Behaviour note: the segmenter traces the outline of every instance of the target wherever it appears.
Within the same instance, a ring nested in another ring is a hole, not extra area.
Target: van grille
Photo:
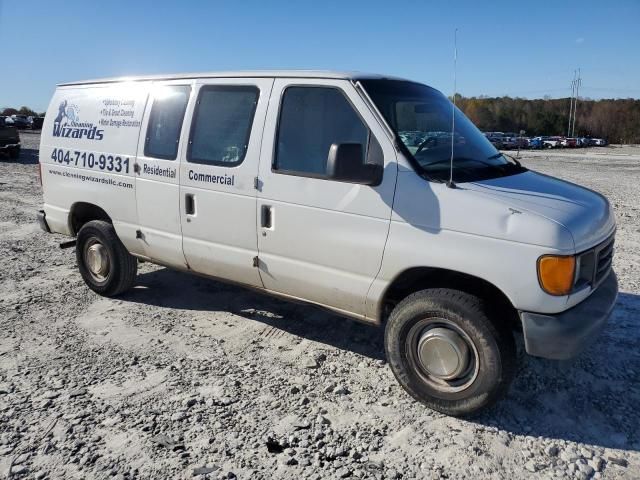
[[[614,248],[614,238],[613,236],[595,249],[596,251],[596,269],[594,277],[594,284],[597,285],[607,276],[612,267]]]
[[[597,246],[579,255],[579,269],[576,276],[575,289],[579,289],[588,285],[595,288],[605,279],[611,270],[612,266],[614,251],[614,243],[615,237],[613,235]]]

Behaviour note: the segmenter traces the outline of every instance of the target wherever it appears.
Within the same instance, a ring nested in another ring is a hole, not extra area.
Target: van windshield
[[[511,162],[496,149],[485,136],[459,109],[455,108],[455,123],[452,119],[453,112],[452,103],[440,92],[424,85],[407,81],[374,79],[376,80],[362,80],[361,84],[402,143],[406,154],[410,157],[419,173],[431,180],[444,181],[449,180],[453,138],[453,178],[455,182],[467,182],[506,176],[524,172],[525,168]],[[453,122],[455,126],[452,134]]]

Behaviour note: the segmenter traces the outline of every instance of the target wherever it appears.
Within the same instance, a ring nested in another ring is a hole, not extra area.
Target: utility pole
[[[579,68],[578,71],[578,77],[576,81],[575,79],[575,98],[574,105],[573,122],[571,138],[575,136],[575,131],[576,115],[577,105],[579,97],[579,89],[581,85],[581,73]]]
[[[570,84],[571,86],[570,108],[567,132],[567,137],[570,137],[571,135],[572,116],[573,112],[573,102],[575,90],[576,78],[576,72],[574,69],[574,77]]]

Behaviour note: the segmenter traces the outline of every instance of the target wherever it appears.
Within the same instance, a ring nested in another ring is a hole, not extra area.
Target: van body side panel
[[[44,196],[44,208],[51,231],[68,235],[72,235],[69,214],[75,202],[85,202],[100,207],[109,215],[119,236],[127,248],[134,253],[143,253],[136,248],[135,229],[138,221],[136,207],[134,165],[139,133],[147,97],[148,83],[141,82],[71,87],[61,87],[57,89],[49,106],[42,130],[40,158]]]
[[[364,317],[366,294],[379,270],[388,232],[397,170],[395,152],[384,131],[349,81],[313,79],[276,79],[267,117],[260,166],[261,187],[258,196],[258,239],[261,276],[266,289],[287,294]],[[272,169],[282,93],[290,86],[338,88],[343,93],[382,147],[385,168],[382,182],[378,187],[281,173]],[[271,226],[265,228],[260,214],[263,207],[271,210]]]
[[[226,131],[228,125],[215,122],[224,114],[236,115],[232,108],[207,108],[207,114],[202,116],[203,125],[194,126],[196,110],[202,92],[219,92],[206,94],[224,96],[226,92],[250,91],[257,94],[252,120],[250,122],[246,150],[240,163],[232,162],[226,166],[226,160],[218,158],[217,162],[194,158],[190,160],[189,147],[183,150],[180,168],[180,207],[184,254],[191,269],[199,273],[257,287],[263,287],[258,271],[253,264],[257,252],[256,211],[256,192],[254,181],[258,173],[258,164],[265,117],[273,82],[272,78],[198,79],[193,95],[195,100],[187,110],[190,140],[197,126],[200,138],[192,155],[216,155],[208,148],[214,143],[218,145],[232,140]],[[228,155],[233,156],[235,151],[229,151]],[[220,117],[216,117],[215,111],[220,112]]]

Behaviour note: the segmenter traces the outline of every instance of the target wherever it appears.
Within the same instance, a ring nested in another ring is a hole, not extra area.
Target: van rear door
[[[256,207],[255,179],[257,175],[263,127],[273,79],[259,78],[219,78],[197,80],[194,93],[196,101],[188,116],[191,120],[189,139],[180,173],[180,207],[184,254],[191,269],[200,273],[258,287],[263,287],[257,268],[253,265],[257,254]]]

